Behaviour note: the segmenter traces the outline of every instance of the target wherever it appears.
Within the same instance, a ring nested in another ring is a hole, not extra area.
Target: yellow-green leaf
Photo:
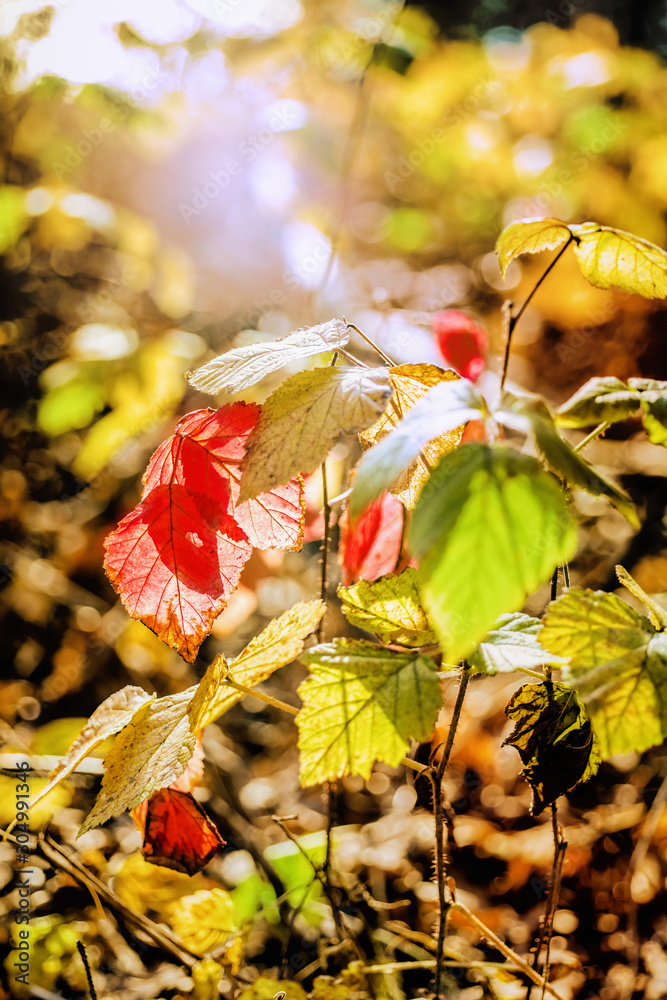
[[[608,481],[561,437],[556,428],[553,417],[543,400],[535,396],[517,396],[507,393],[508,408],[511,412],[527,419],[530,425],[537,448],[553,471],[565,480],[568,485],[579,488],[593,495],[606,497],[627,519],[637,531],[641,525],[630,497],[621,489]],[[503,416],[502,411],[496,417],[502,422]]]
[[[103,701],[93,713],[68,751],[49,776],[49,782],[40,792],[31,804],[31,809],[48,794],[60,781],[64,780],[87,755],[107,737],[118,732],[127,725],[142,705],[154,698],[142,689],[134,686],[126,686]]]
[[[580,428],[599,424],[616,422],[638,413],[641,406],[640,394],[615,377],[597,377],[589,380],[569,399],[556,410],[556,423],[562,427]]]
[[[574,251],[583,275],[593,285],[604,289],[614,286],[631,293],[639,294],[647,298],[664,298],[667,294],[667,255],[664,250],[645,240],[623,231],[591,223],[572,225],[570,229],[576,240]]]
[[[386,437],[425,394],[436,385],[445,382],[455,382],[460,378],[455,371],[424,363],[420,364],[405,364],[389,369],[393,393],[391,402],[377,422],[358,435],[363,449],[369,449]],[[390,490],[409,510],[414,507],[430,472],[443,456],[453,450],[460,443],[463,427],[457,427],[441,435],[430,437],[420,450],[421,452],[391,486]]]
[[[441,643],[447,662],[454,663],[469,655],[501,614],[521,609],[527,596],[548,579],[556,566],[570,559],[576,548],[576,529],[556,479],[544,471],[537,460],[502,446],[466,444],[444,458],[432,474],[415,509],[410,538],[411,550],[421,559],[420,586],[424,606]]]
[[[170,907],[170,921],[172,928],[187,948],[199,955],[203,955],[218,948],[226,942],[234,930],[234,905],[230,893],[219,887],[205,889],[177,899]]]
[[[311,356],[344,347],[348,343],[350,332],[348,326],[341,320],[333,319],[325,323],[312,327],[298,330],[283,339],[248,345],[230,350],[208,362],[186,377],[191,385],[200,391],[215,395],[222,392],[233,393],[242,391],[257,383],[272,372]]]
[[[320,599],[297,604],[273,621],[228,665],[223,656],[219,656],[212,662],[198,686],[189,708],[191,727],[196,731],[213,722],[227,711],[243,697],[242,693],[225,683],[227,677],[249,688],[253,688],[265,680],[279,668],[290,663],[302,654],[305,638],[317,629],[325,610],[325,605]]]
[[[554,218],[528,218],[514,222],[504,229],[498,238],[495,248],[503,278],[510,263],[521,254],[532,254],[559,248],[571,238],[570,228],[563,222]]]
[[[575,687],[582,703],[586,705],[605,758],[617,753],[640,752],[662,742],[667,734],[667,642],[664,632],[656,633],[651,622],[613,594],[572,587],[567,593],[550,605],[540,640],[548,650],[571,659],[569,665],[563,669],[563,679]]]
[[[385,408],[391,394],[390,376],[387,368],[338,368],[329,366],[299,373],[283,382],[264,404],[259,421],[248,442],[248,450],[243,465],[239,502],[252,498],[288,481],[300,473],[307,474],[321,464],[340,432],[356,432],[370,426]]]
[[[94,807],[82,826],[78,836],[113,817],[133,808],[156,791],[170,784],[183,773],[194,751],[196,735],[190,726],[187,709],[195,690],[194,686],[183,692],[147,702],[135,712],[131,720],[120,732],[104,762],[105,772]]]
[[[308,785],[336,779],[346,774],[358,774],[365,778],[370,777],[374,761],[381,760],[395,767],[407,751],[409,739],[425,740],[431,735],[441,703],[441,696],[434,660],[416,653],[400,653],[362,641],[338,639],[315,647],[301,658],[309,666],[310,676],[298,688],[304,705],[298,715],[301,783]]]
[[[342,603],[342,610],[349,622],[359,628],[373,632],[385,642],[401,644],[407,646],[424,646],[436,642],[435,634],[431,628],[421,603],[417,585],[417,571],[410,566],[399,575],[387,575],[371,583],[363,580],[349,587],[340,586],[337,591]]]

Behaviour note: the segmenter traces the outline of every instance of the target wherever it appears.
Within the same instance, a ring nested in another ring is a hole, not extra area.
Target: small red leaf
[[[141,620],[163,641],[174,648],[189,662],[194,661],[198,649],[237,584],[243,566],[251,554],[251,546],[235,521],[224,513],[218,519],[219,526],[216,530],[202,518],[199,508],[184,485],[164,484],[155,487],[106,539],[105,569],[111,583],[120,595],[130,616]]]
[[[203,868],[225,842],[213,823],[196,801],[191,793],[177,790],[173,785],[159,791],[133,811],[133,817],[144,837],[142,852],[148,862],[193,875]]]
[[[485,365],[485,358],[489,343],[488,336],[484,328],[465,313],[459,310],[446,310],[433,315],[433,327],[440,350],[445,360],[463,377],[475,381],[483,372]]]
[[[341,576],[344,587],[361,579],[372,581],[395,570],[401,553],[404,511],[401,502],[385,491],[365,511],[351,529],[347,510],[343,514],[340,521],[341,533],[340,550]]]

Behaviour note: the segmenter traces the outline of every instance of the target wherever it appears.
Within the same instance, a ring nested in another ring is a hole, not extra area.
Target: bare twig
[[[446,890],[446,864],[444,842],[445,813],[442,797],[442,783],[445,771],[448,765],[462,709],[470,674],[470,666],[464,663],[448,735],[443,752],[435,772],[430,774],[434,805],[436,849],[436,867],[440,915],[437,944],[435,986],[436,997],[444,996],[443,971],[444,949],[447,911],[450,904],[447,899]]]
[[[85,948],[81,941],[77,940],[77,948],[81,957],[85,970],[89,988],[90,1000],[97,1000],[97,995],[92,977],[92,973]]]
[[[515,328],[531,300],[541,285],[574,239],[574,235],[570,234],[566,242],[546,269],[535,285],[518,311],[516,315],[510,318],[508,329],[500,387],[502,391],[504,387],[509,364],[512,336]]]

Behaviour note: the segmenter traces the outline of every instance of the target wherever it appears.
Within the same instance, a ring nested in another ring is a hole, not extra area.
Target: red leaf
[[[340,553],[342,583],[345,587],[360,579],[372,581],[395,570],[401,551],[404,512],[401,502],[385,491],[365,511],[351,529],[347,510],[343,513],[340,523],[341,530]]]
[[[247,439],[256,424],[260,411],[257,405],[236,402],[216,410],[206,409],[187,414],[177,425],[174,434],[160,445],[151,459],[145,474],[142,501],[106,539],[105,570],[131,617],[139,619],[191,663],[237,584],[252,547],[300,548],[303,532],[303,483],[298,479],[238,506],[240,463],[245,456]]]
[[[481,375],[485,366],[485,357],[489,344],[488,336],[484,328],[465,313],[458,310],[447,310],[434,314],[433,319],[433,327],[441,353],[447,362],[462,376],[474,381]]]
[[[251,554],[251,546],[235,521],[228,514],[220,514],[217,530],[203,519],[199,507],[185,486],[179,484],[157,485],[105,540],[106,556],[104,566],[109,578],[131,617],[141,620],[163,641],[174,648],[189,662],[194,661],[198,649],[237,583],[243,566]]]
[[[142,853],[149,862],[193,875],[203,868],[225,842],[213,823],[189,792],[178,791],[173,785],[159,791],[133,811],[132,815],[144,838]]]
[[[239,401],[227,405],[217,410],[205,409],[188,414],[178,422],[173,436],[162,444],[153,455],[144,477],[145,493],[160,483],[177,482],[186,486],[213,525],[221,512],[231,513],[254,547],[264,549],[274,547],[296,549],[301,546],[304,518],[302,481],[298,479],[236,506],[239,493],[240,464],[246,453],[246,443],[259,418],[260,406]]]

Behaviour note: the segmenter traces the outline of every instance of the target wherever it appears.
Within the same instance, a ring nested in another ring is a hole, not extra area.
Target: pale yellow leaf
[[[93,808],[79,831],[79,835],[113,817],[133,808],[156,791],[170,784],[183,773],[194,751],[196,737],[188,717],[188,707],[196,689],[192,687],[183,692],[147,702],[137,710],[131,720],[118,735],[104,762],[105,772],[100,790]]]
[[[233,393],[245,390],[272,372],[300,360],[345,346],[349,339],[350,330],[342,320],[334,319],[316,326],[298,330],[283,339],[234,348],[208,362],[187,376],[191,385],[200,390],[214,395],[223,392]]]
[[[495,246],[503,279],[510,263],[521,254],[532,254],[559,248],[571,238],[570,228],[563,222],[554,218],[528,218],[516,221],[504,229],[498,238]]]
[[[459,376],[452,370],[444,370],[433,364],[405,364],[389,369],[393,394],[390,404],[379,419],[370,427],[358,435],[363,448],[367,450],[388,435],[391,430],[397,426],[402,418],[429,389],[442,382],[458,380]],[[446,433],[425,444],[421,454],[396,481],[390,492],[395,496],[409,509],[413,508],[431,471],[443,456],[459,445],[463,430],[462,426]]]
[[[594,286],[602,288],[617,287],[627,292],[639,294],[647,298],[664,298],[667,294],[667,253],[653,244],[629,233],[592,223],[570,226],[576,241],[574,251],[583,275]]]
[[[40,801],[61,781],[98,745],[107,737],[120,731],[132,718],[141,706],[154,698],[139,687],[127,686],[113,694],[98,706],[66,754],[50,774],[48,783],[40,792],[31,804],[31,809]]]
[[[329,366],[299,373],[283,382],[264,404],[259,421],[248,442],[248,450],[243,465],[239,502],[252,498],[288,481],[300,473],[306,474],[314,470],[323,460],[340,433],[360,431],[370,426],[384,410],[391,394],[390,372],[385,368],[337,368]]]
[[[213,722],[239,701],[243,694],[224,683],[227,676],[246,687],[253,688],[266,679],[279,668],[290,663],[303,652],[305,638],[317,628],[325,611],[325,604],[319,600],[298,603],[273,621],[228,665],[222,656],[216,658],[208,668],[198,687],[189,709],[190,724],[195,731]]]

